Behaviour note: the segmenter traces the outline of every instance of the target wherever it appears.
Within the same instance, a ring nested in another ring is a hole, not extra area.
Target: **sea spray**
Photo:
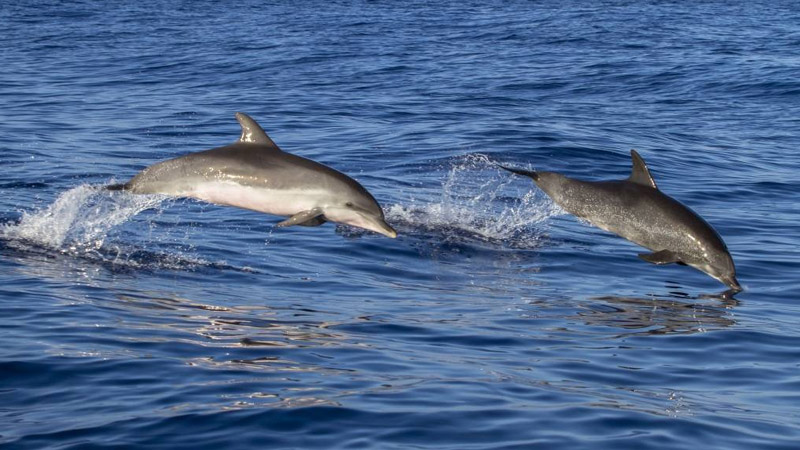
[[[112,193],[96,186],[81,185],[64,192],[50,205],[40,210],[23,212],[18,223],[3,226],[0,233],[6,240],[19,240],[44,247],[71,253],[96,250],[102,247],[107,235],[113,228],[146,209],[155,208],[163,202],[164,196],[136,196],[123,193]]]
[[[441,188],[434,194],[428,195],[423,199],[415,198],[407,205],[392,204],[386,211],[388,220],[407,233],[413,233],[415,229],[442,233],[446,241],[474,240],[519,248],[538,247],[545,221],[552,216],[562,214],[562,210],[532,185],[520,185],[518,181],[497,169],[485,155],[476,154],[460,157],[448,171]],[[510,190],[515,195],[508,195]]]
[[[23,212],[18,222],[0,225],[0,238],[5,246],[25,253],[46,254],[51,257],[54,253],[106,266],[113,270],[167,269],[174,270],[192,270],[203,268],[255,272],[251,267],[234,267],[221,260],[213,262],[191,254],[192,245],[188,245],[184,242],[168,244],[162,241],[166,235],[163,228],[153,237],[157,221],[149,220],[148,236],[142,242],[128,242],[115,232],[115,228],[145,210],[154,209],[160,214],[162,205],[169,197],[157,195],[135,195],[125,192],[112,192],[98,186],[81,185],[64,192],[49,206],[36,210]]]

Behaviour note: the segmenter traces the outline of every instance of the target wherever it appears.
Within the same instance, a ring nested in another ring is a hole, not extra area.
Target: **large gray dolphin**
[[[675,263],[692,266],[727,285],[736,292],[743,290],[736,278],[734,263],[720,235],[704,220],[689,208],[659,190],[644,161],[635,150],[631,150],[633,165],[629,178],[622,180],[592,182],[572,179],[558,173],[530,171],[499,166],[516,174],[528,176],[557,204],[570,213],[585,220],[602,229],[616,234],[654,252],[638,254],[643,260],[656,264],[666,264]]]
[[[235,113],[242,130],[239,140],[230,145],[190,154],[158,163],[148,167],[124,184],[109,186],[110,190],[124,190],[138,194],[162,194],[180,197],[190,197],[217,204],[234,206],[289,218],[277,224],[280,228],[294,225],[317,226],[329,221],[345,224],[377,232],[392,238],[397,236],[396,231],[386,223],[382,209],[372,195],[355,180],[342,173],[314,161],[282,151],[253,119],[242,113]]]

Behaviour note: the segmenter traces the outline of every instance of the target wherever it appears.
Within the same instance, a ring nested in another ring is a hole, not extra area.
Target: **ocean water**
[[[487,1],[330,2],[4,1],[0,5],[0,408],[0,447],[12,449],[201,448],[438,449],[800,449],[800,183],[800,9],[796,2]],[[276,229],[277,217],[189,200],[102,191],[157,161],[230,143],[240,135],[234,112],[248,112],[283,149],[325,163],[356,178],[376,197],[400,235],[397,240],[342,226]],[[529,181],[498,170],[493,161],[594,180],[628,177],[631,147],[641,152],[661,189],[694,209],[717,229],[731,249],[745,291],[732,298],[721,295],[725,286],[688,267],[650,265],[636,258],[640,248],[565,214]]]

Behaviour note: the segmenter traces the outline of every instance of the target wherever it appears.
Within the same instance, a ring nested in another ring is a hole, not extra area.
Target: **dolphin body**
[[[557,204],[570,213],[589,222],[593,225],[622,237],[652,251],[637,255],[648,262],[660,265],[674,263],[691,266],[726,284],[734,293],[743,290],[736,279],[734,263],[720,235],[704,220],[689,208],[659,190],[644,161],[635,150],[631,150],[633,166],[629,179],[593,182],[572,179],[558,173],[530,171],[499,166],[505,170],[529,177]]]
[[[289,218],[277,224],[278,228],[295,225],[318,226],[328,221],[341,223],[373,231],[395,239],[397,233],[385,220],[383,211],[372,195],[355,180],[340,172],[314,161],[282,151],[253,119],[243,113],[235,113],[242,130],[239,140],[230,145],[190,154],[158,163],[146,168],[125,184],[108,186],[109,190],[123,190],[138,194],[162,194],[179,197],[190,197],[216,204],[234,206]]]

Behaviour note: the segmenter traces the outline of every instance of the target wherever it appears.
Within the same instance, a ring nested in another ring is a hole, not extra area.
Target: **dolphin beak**
[[[397,231],[387,223],[382,215],[376,215],[364,213],[358,213],[356,220],[343,221],[341,222],[345,223],[381,234],[391,238],[397,238]]]
[[[367,229],[381,234],[391,238],[396,238],[397,234],[396,230],[387,223],[383,217],[369,216],[361,216],[365,219],[366,223],[361,224],[362,227]]]
[[[397,234],[396,230],[386,223],[384,216],[380,211],[369,211],[358,208],[349,208],[331,207],[324,210],[324,214],[327,220],[334,222],[348,225],[378,233],[391,238],[396,238]]]
[[[732,291],[739,292],[743,290],[743,289],[734,275],[731,277],[723,280],[724,283],[730,287]]]
[[[397,238],[397,233],[395,229],[394,229],[383,220],[378,223],[379,227],[375,231],[379,233],[391,238]]]

